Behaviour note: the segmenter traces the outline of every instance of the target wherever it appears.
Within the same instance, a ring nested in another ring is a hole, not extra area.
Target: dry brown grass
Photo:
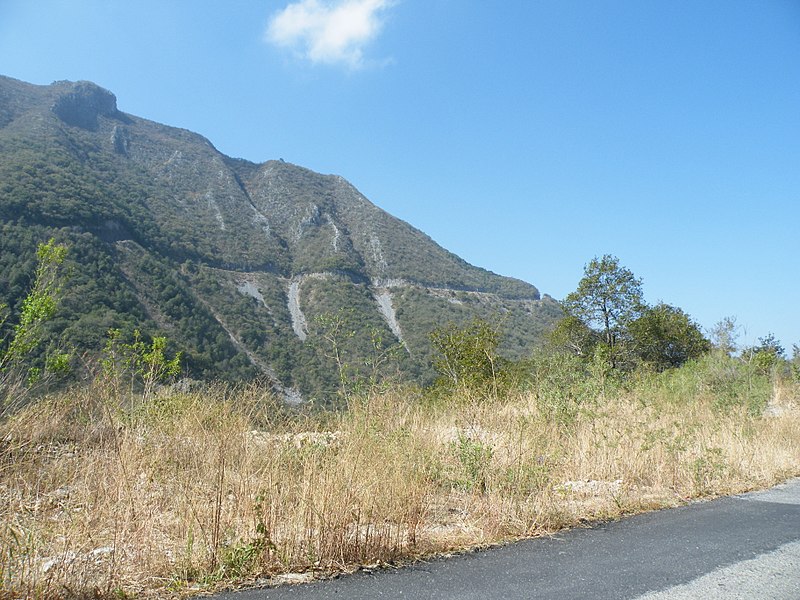
[[[432,404],[400,389],[351,400],[348,412],[308,416],[284,411],[259,387],[162,396],[125,410],[101,387],[63,394],[32,405],[0,425],[0,598],[176,596],[237,581],[301,571],[323,574],[541,534],[593,520],[679,503],[693,497],[742,492],[800,474],[800,419],[794,387],[781,388],[782,410],[770,417],[749,414],[744,407],[719,410],[712,396],[700,392],[684,399],[661,383],[600,397],[556,416],[529,392],[490,402],[461,397]]]

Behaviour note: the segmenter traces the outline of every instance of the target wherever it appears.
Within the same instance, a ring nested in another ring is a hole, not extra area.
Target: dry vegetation
[[[800,474],[800,414],[796,383],[782,382],[767,416],[752,394],[769,392],[767,378],[738,383],[741,393],[721,404],[718,388],[708,384],[711,371],[724,369],[723,358],[709,359],[668,374],[646,377],[625,389],[602,389],[578,402],[534,389],[491,400],[470,397],[467,393],[433,401],[411,390],[391,389],[350,399],[348,411],[322,414],[287,412],[259,387],[167,394],[129,404],[102,385],[41,400],[0,423],[0,598],[162,597],[298,572],[324,574],[548,533],[583,522],[678,504],[692,498],[745,491]]]

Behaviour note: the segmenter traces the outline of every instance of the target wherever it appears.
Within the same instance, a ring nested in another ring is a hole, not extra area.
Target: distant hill
[[[258,164],[224,156],[203,136],[120,112],[114,94],[92,83],[61,81],[42,87],[0,76],[0,300],[17,309],[31,279],[36,245],[50,237],[69,244],[72,270],[58,319],[50,324],[49,337],[92,358],[102,347],[109,328],[167,335],[175,348],[185,351],[187,374],[196,378],[239,380],[262,376],[288,394],[300,392],[307,398],[326,398],[337,385],[338,373],[329,339],[336,339],[344,361],[354,369],[365,369],[386,347],[396,343],[400,375],[423,382],[431,379],[428,331],[448,321],[464,321],[475,315],[499,321],[505,333],[502,351],[511,357],[524,356],[559,313],[558,305],[530,284],[473,266],[444,249],[419,230],[376,207],[342,177],[320,174],[279,160]]]

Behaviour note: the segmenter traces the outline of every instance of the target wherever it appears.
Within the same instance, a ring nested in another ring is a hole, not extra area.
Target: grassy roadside
[[[433,401],[408,388],[385,389],[350,399],[348,410],[340,413],[288,413],[258,386],[233,389],[220,387],[199,393],[162,395],[130,403],[102,385],[58,395],[33,404],[0,424],[0,598],[109,598],[181,596],[242,581],[301,572],[322,574],[546,533],[591,520],[679,504],[691,498],[740,492],[766,486],[800,473],[800,394],[796,383],[742,371],[732,359],[712,354],[672,372],[643,376],[623,387],[600,381],[572,381],[560,376],[538,381],[532,388],[489,400],[464,392]]]

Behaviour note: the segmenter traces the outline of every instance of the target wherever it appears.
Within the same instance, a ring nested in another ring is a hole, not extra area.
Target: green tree
[[[587,358],[591,357],[599,338],[598,334],[584,323],[579,317],[568,315],[556,322],[554,327],[547,335],[546,339],[548,346],[557,350],[566,352],[582,358]]]
[[[785,355],[785,350],[780,341],[776,338],[774,334],[770,332],[766,336],[759,338],[758,345],[754,348],[755,352],[763,352],[771,354],[778,358],[783,358]]]
[[[612,367],[619,363],[621,356],[621,346],[627,332],[628,325],[640,316],[644,308],[641,280],[635,277],[631,271],[619,264],[619,259],[610,255],[605,255],[601,258],[596,257],[584,268],[584,276],[580,281],[576,290],[568,295],[562,304],[568,316],[576,317],[587,326],[599,332],[603,343],[607,346],[609,357]]]
[[[660,371],[680,366],[687,361],[698,357],[710,350],[711,344],[703,335],[699,328],[683,310],[660,302],[657,306],[646,308],[641,317],[630,323],[629,328],[636,356],[642,361]]]
[[[767,336],[759,338],[758,345],[744,350],[741,357],[752,362],[759,371],[764,374],[769,374],[785,356],[785,350],[781,344],[772,333],[768,333]]]
[[[434,367],[439,375],[437,382],[439,386],[450,391],[461,389],[469,389],[474,391],[491,392],[496,395],[504,380],[507,362],[497,354],[500,337],[498,331],[483,319],[475,318],[464,326],[451,322],[430,332],[431,343],[438,356],[434,360]]]
[[[737,341],[739,334],[739,327],[736,323],[736,317],[728,316],[716,323],[710,330],[710,334],[712,345],[719,350],[729,356],[736,352],[737,348]]]
[[[10,335],[0,340],[0,399],[3,414],[9,409],[9,399],[12,393],[19,395],[10,404],[15,406],[24,395],[25,384],[38,380],[42,373],[41,367],[34,364],[34,353],[42,341],[44,324],[53,318],[59,303],[63,277],[62,266],[67,254],[67,247],[51,239],[46,243],[40,244],[37,250],[37,266],[32,287],[22,302],[18,320],[12,329]],[[44,358],[44,370],[57,373],[65,370],[68,366],[66,355],[62,353],[56,353]],[[9,317],[6,306],[0,306],[0,329]]]
[[[356,332],[348,318],[350,315],[343,308],[335,313],[329,312],[321,313],[314,318],[315,333],[323,344],[325,357],[335,362],[337,371],[340,395],[345,398],[349,396],[350,388],[348,381],[351,374],[352,366],[347,360],[347,356],[352,353],[347,351],[348,341],[356,336]]]
[[[182,352],[178,352],[170,359],[166,357],[167,338],[162,336],[154,336],[149,344],[143,338],[139,330],[133,330],[133,342],[124,342],[120,329],[113,329],[109,331],[102,364],[104,373],[119,394],[122,380],[126,377],[130,380],[131,393],[136,382],[141,384],[143,401],[149,399],[158,383],[180,374],[181,368]]]

